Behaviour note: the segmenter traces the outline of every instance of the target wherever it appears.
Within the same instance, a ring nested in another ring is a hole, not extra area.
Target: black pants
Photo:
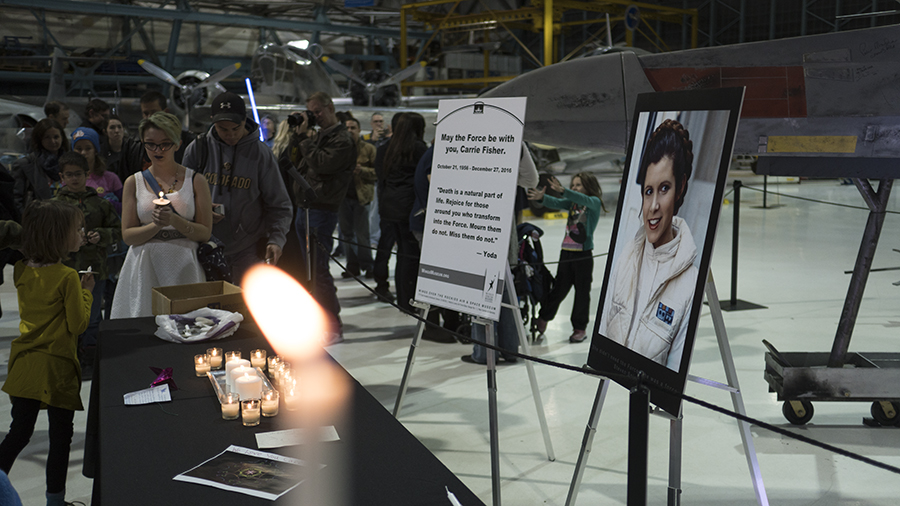
[[[74,411],[50,406],[47,411],[49,420],[49,450],[46,469],[46,484],[48,493],[64,492],[73,430]],[[30,441],[40,409],[41,401],[32,399],[11,397],[12,407],[12,420],[9,431],[0,445],[0,468],[8,474],[17,457]]]
[[[387,220],[380,220],[380,235],[373,267],[373,275],[378,287],[388,288],[389,284],[388,280],[389,276],[389,263],[393,247],[397,240],[395,229]]]
[[[417,277],[419,266],[419,245],[407,222],[382,220],[381,222],[382,238],[387,227],[389,234],[396,238],[397,246],[397,256],[395,274],[395,286],[398,306],[409,311],[415,311],[409,302],[415,295]],[[377,275],[378,271],[376,269],[376,281],[380,282]]]
[[[590,292],[592,279],[593,265],[592,251],[575,251],[561,250],[555,283],[548,297],[547,303],[542,304],[539,317],[547,322],[554,319],[561,303],[567,295],[570,289],[574,286],[575,292],[571,321],[574,330],[585,330],[590,319]]]

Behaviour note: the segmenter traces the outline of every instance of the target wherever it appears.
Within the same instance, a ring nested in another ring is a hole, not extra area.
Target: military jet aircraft
[[[622,153],[626,149],[636,95],[648,92],[746,86],[746,94],[734,149],[735,154],[775,154],[787,156],[900,157],[900,90],[900,25],[769,41],[647,55],[622,52],[574,60],[545,67],[520,76],[489,91],[487,97],[528,96],[524,139],[562,147],[597,149]]]

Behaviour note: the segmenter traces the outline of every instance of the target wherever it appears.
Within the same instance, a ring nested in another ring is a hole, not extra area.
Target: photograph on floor
[[[687,373],[721,206],[743,94],[743,87],[710,91],[645,94],[638,97],[626,164],[588,362],[593,369],[632,377],[643,371],[646,382],[682,393]],[[680,398],[653,389],[651,402],[676,415],[680,409]]]

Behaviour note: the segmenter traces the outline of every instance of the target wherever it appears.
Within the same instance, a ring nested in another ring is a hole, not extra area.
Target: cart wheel
[[[814,413],[812,402],[805,401],[784,401],[782,412],[785,417],[791,424],[798,425],[803,425],[810,421]]]
[[[894,402],[890,402],[887,410],[882,402],[878,401],[872,403],[871,409],[871,413],[874,419],[880,424],[884,426],[890,426],[897,425],[900,420],[900,403]]]

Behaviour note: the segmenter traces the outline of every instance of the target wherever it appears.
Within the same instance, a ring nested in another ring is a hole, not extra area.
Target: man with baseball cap
[[[270,149],[259,139],[259,125],[247,118],[244,100],[237,94],[226,92],[217,96],[212,103],[212,126],[206,135],[201,134],[186,150],[182,165],[192,168],[205,176],[210,186],[214,210],[213,234],[226,244],[226,258],[231,268],[234,283],[240,284],[245,273],[254,264],[264,261],[275,265],[280,258],[292,217],[292,206],[275,158]]]

